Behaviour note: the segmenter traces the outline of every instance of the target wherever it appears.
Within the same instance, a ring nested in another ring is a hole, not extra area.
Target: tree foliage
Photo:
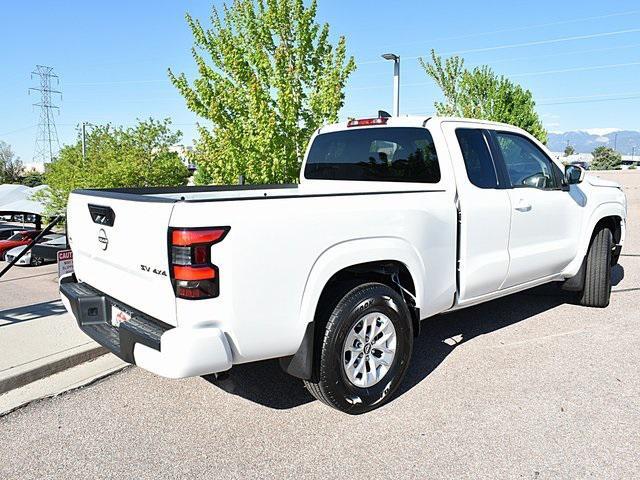
[[[24,169],[23,165],[19,158],[13,152],[10,145],[3,141],[0,141],[0,184],[7,183],[19,183]]]
[[[564,150],[564,156],[567,157],[575,154],[576,152],[574,147],[570,145],[567,145]]]
[[[593,159],[590,165],[590,168],[596,170],[611,170],[620,169],[622,161],[621,154],[609,147],[605,146],[599,146],[592,151]]]
[[[445,102],[436,101],[434,105],[438,115],[481,119],[506,123],[517,126],[527,131],[543,143],[547,143],[547,134],[536,111],[532,93],[506,78],[498,75],[488,66],[475,67],[471,70],[465,68],[463,59],[456,55],[444,60],[431,50],[431,63],[419,58],[421,65],[442,91]]]
[[[115,127],[109,124],[98,126],[88,130],[86,141],[86,161],[82,156],[82,146],[80,133],[74,144],[64,146],[60,151],[57,159],[48,165],[44,178],[49,188],[49,192],[43,195],[48,204],[48,213],[54,214],[64,210],[70,191],[79,188],[96,188],[170,186],[186,185],[189,177],[189,172],[176,153],[168,149],[181,139],[182,133],[170,130],[170,120],[157,121],[150,119],[145,121],[139,121],[133,128]]]
[[[24,173],[20,180],[20,183],[27,186],[32,187],[38,186],[44,184],[44,174],[34,169],[32,169],[25,172]]]
[[[198,69],[198,76],[191,85],[184,74],[176,75],[169,69],[169,78],[184,97],[189,108],[200,116],[212,122],[212,127],[199,126],[200,137],[196,143],[197,183],[235,183],[241,174],[250,183],[276,183],[296,181],[302,156],[312,132],[325,122],[335,121],[344,101],[344,88],[348,77],[355,68],[353,57],[347,59],[345,38],[341,36],[335,45],[330,42],[328,24],[320,25],[316,22],[317,1],[313,0],[307,8],[302,0],[235,0],[229,5],[224,5],[221,12],[212,7],[211,28],[204,28],[200,22],[187,14],[186,18],[194,38],[193,56]]]

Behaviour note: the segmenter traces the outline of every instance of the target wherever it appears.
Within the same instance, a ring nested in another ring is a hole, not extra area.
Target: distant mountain
[[[632,147],[635,147],[635,154],[640,154],[640,131],[635,131],[621,130],[613,128],[601,128],[576,131],[572,131],[561,133],[549,133],[547,146],[551,151],[558,152],[563,152],[568,143],[573,146],[577,153],[591,153],[598,146],[602,145],[614,148],[623,155],[632,155]]]

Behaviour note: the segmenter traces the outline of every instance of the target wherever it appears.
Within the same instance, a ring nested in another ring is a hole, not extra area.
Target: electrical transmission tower
[[[59,85],[59,77],[53,73],[53,67],[37,65],[35,71],[31,72],[31,78],[38,77],[39,81],[39,87],[33,87],[29,88],[29,94],[31,91],[40,92],[41,98],[39,102],[32,105],[40,108],[40,114],[33,158],[34,162],[48,162],[52,161],[59,148],[59,142],[53,112],[56,109],[59,113],[59,106],[52,104],[52,96],[59,95],[62,100],[62,91],[52,89],[52,80],[55,79],[56,85]]]

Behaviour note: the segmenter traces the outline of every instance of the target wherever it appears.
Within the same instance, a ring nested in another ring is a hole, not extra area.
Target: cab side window
[[[553,163],[535,144],[528,139],[520,135],[503,132],[495,132],[497,143],[502,155],[512,187],[530,187],[542,189],[556,189],[560,187]]]
[[[456,136],[460,146],[469,180],[472,184],[480,188],[487,189],[493,189],[498,188],[498,182],[496,169],[483,131],[479,129],[465,128],[456,129]]]

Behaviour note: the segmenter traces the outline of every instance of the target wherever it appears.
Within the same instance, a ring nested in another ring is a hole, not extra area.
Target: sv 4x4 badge
[[[167,272],[164,270],[148,267],[150,266],[142,265],[141,263],[140,267],[142,271],[162,276],[167,276]]]

